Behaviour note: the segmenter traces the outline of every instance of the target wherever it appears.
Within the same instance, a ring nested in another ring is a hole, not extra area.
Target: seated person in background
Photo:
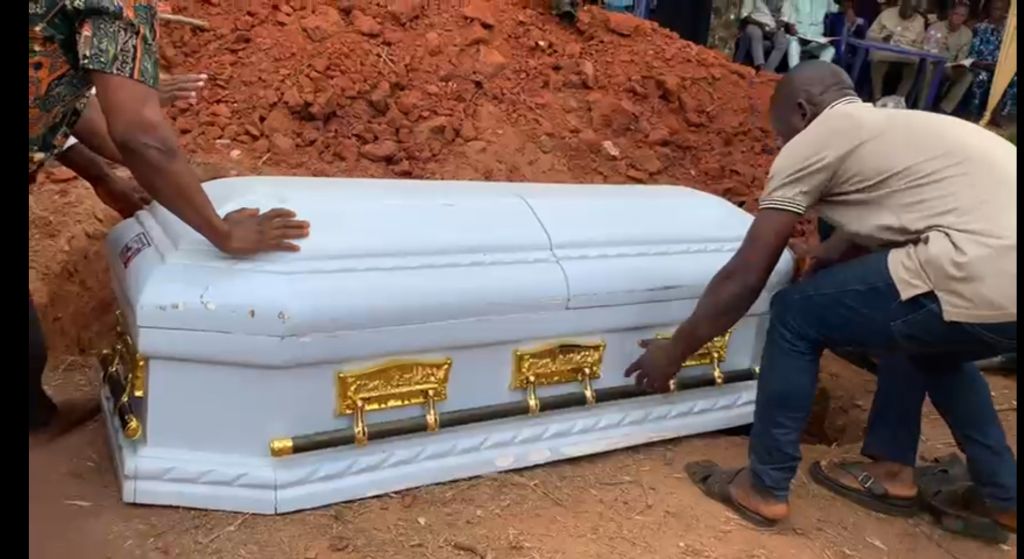
[[[786,53],[789,41],[787,30],[792,19],[790,0],[743,0],[741,12],[741,25],[742,33],[736,59],[741,62],[749,49],[756,70],[774,72]],[[764,47],[767,39],[772,45],[768,59],[766,61]]]
[[[926,30],[925,20],[916,10],[913,0],[901,0],[898,7],[888,8],[881,13],[867,32],[867,38],[872,41],[883,42],[902,47],[921,48]],[[917,59],[896,54],[874,50],[870,52],[872,90],[873,100],[876,101],[883,96],[883,84],[885,76],[889,69],[895,65],[901,67],[902,77],[896,93],[904,98],[909,94],[915,78]]]
[[[856,9],[856,2],[853,0],[834,0],[837,6],[844,19],[843,31],[847,36],[860,37],[864,36],[868,24],[866,19],[860,16]]]
[[[834,0],[835,10],[828,13],[825,17],[825,34],[829,37],[842,37],[864,39],[867,28],[867,24],[864,18],[859,16],[855,7],[857,3],[853,0]],[[852,62],[855,53],[852,45],[846,45],[846,52],[842,53],[846,62]]]
[[[973,82],[967,98],[967,114],[974,119],[981,118],[988,100],[993,73],[999,57],[1005,25],[1008,14],[1008,0],[989,0],[989,16],[987,20],[977,24],[974,28],[973,39],[968,57],[972,59],[971,69],[973,74]],[[993,116],[993,121],[997,121],[999,117],[1006,117],[1016,106],[1017,78],[1015,75],[1004,95],[1003,101],[997,112]]]
[[[825,18],[834,4],[831,0],[792,0],[792,26],[787,53],[789,69],[795,68],[800,62],[802,54],[806,53],[819,59],[829,62],[833,61],[836,51],[832,45],[824,42],[826,36],[825,27]],[[823,41],[818,43],[815,39]]]
[[[878,0],[851,0],[852,7],[857,16],[863,19],[866,25],[870,26],[878,16],[883,7],[883,3]]]
[[[931,46],[936,52],[946,55],[951,63],[961,63],[957,65],[948,65],[944,67],[945,78],[949,85],[938,107],[941,112],[950,114],[954,112],[972,82],[972,75],[967,65],[962,63],[969,57],[973,34],[964,24],[969,14],[969,6],[959,2],[952,9],[947,20],[934,23],[928,29],[928,42],[936,42]],[[918,96],[918,109],[925,109],[926,93],[931,84],[934,67],[929,65]]]

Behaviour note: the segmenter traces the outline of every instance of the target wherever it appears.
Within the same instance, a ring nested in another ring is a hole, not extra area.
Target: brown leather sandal
[[[917,497],[895,497],[890,495],[887,489],[862,467],[862,464],[855,462],[837,462],[836,466],[856,479],[861,489],[850,488],[827,473],[821,462],[817,461],[811,464],[809,471],[812,481],[839,497],[875,512],[891,516],[908,517],[914,516],[920,511]]]

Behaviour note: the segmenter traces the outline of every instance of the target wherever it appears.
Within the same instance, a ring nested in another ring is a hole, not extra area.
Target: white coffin
[[[272,254],[245,260],[228,259],[158,205],[115,227],[106,243],[128,344],[111,370],[127,376],[125,395],[103,390],[105,415],[125,502],[265,513],[283,513],[420,486],[746,424],[752,420],[755,380],[604,402],[446,428],[444,418],[453,411],[527,401],[527,390],[510,387],[516,353],[552,344],[605,344],[595,391],[628,384],[621,371],[639,355],[638,340],[669,332],[690,313],[708,281],[736,250],[753,218],[723,199],[683,187],[584,186],[278,177],[247,177],[212,181],[205,186],[220,213],[243,207],[290,207],[312,226],[299,254]],[[272,440],[328,431],[352,432],[354,414],[338,414],[339,375],[398,360],[443,361],[450,360],[445,399],[435,402],[441,429],[374,441],[374,425],[426,417],[423,403],[365,413],[370,443],[275,457],[269,447]],[[731,333],[722,371],[749,369],[759,364],[769,299],[792,275],[792,260],[788,252],[780,261],[764,294]],[[540,399],[583,391],[581,382],[538,387]],[[116,409],[123,396],[138,423],[127,430]],[[682,375],[707,375],[711,366],[684,368]]]

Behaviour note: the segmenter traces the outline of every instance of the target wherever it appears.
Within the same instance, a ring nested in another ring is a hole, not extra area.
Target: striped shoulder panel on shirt
[[[808,209],[804,205],[791,199],[771,197],[760,200],[759,205],[759,209],[772,209],[792,212],[800,215],[804,215]]]
[[[863,102],[860,98],[851,96],[849,97],[845,97],[835,101],[827,107],[826,107],[825,111],[841,106],[845,105],[856,104],[863,104]]]

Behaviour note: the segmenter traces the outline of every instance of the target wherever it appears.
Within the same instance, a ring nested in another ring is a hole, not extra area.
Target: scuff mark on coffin
[[[642,292],[656,292],[667,291],[691,287],[687,285],[670,285],[668,286],[661,286],[649,288],[640,291]]]
[[[208,285],[200,295],[199,298],[200,303],[209,311],[213,311],[216,309],[216,305],[211,301],[206,298],[207,295],[212,288]]]
[[[523,460],[523,466],[533,465],[550,461],[553,455],[552,451],[546,448],[535,448],[529,450]],[[512,454],[498,456],[494,460],[494,464],[499,468],[510,468],[518,462],[516,455]]]
[[[602,453],[626,447],[651,443],[675,436],[672,434],[649,434],[647,435],[618,437],[563,447],[560,449],[563,455],[570,457],[578,457]]]
[[[625,289],[613,291],[604,291],[584,293],[576,293],[577,296],[595,297],[624,296],[636,294],[656,293],[660,293],[678,290],[704,290],[703,286],[684,284],[648,287],[640,289]]]

